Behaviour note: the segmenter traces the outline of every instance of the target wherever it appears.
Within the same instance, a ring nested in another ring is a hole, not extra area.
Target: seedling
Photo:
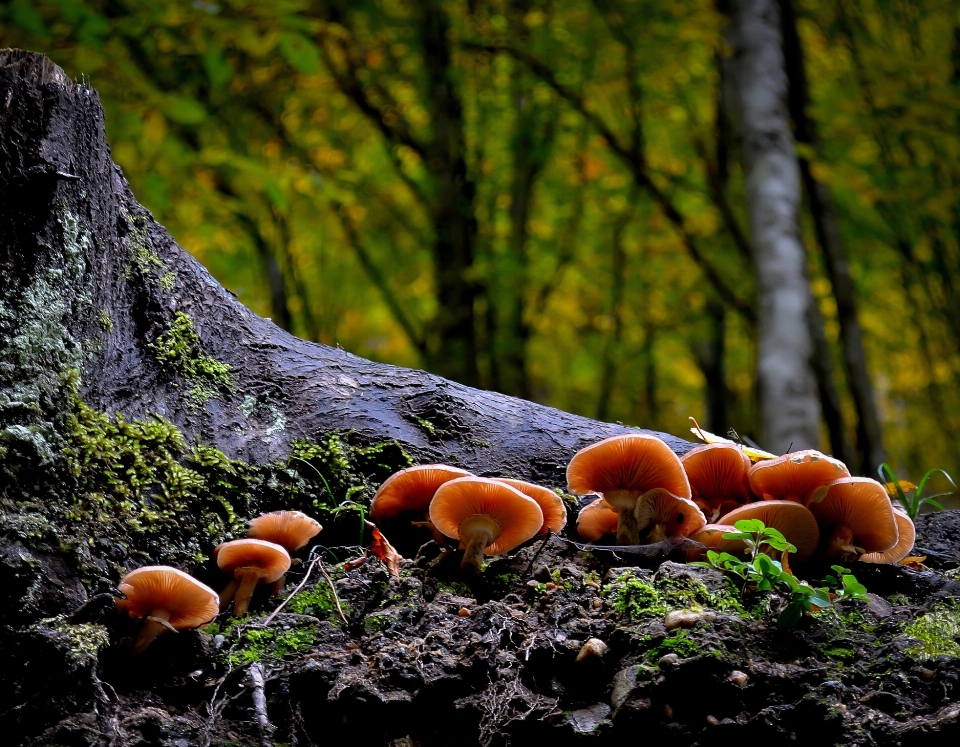
[[[954,494],[957,490],[957,486],[952,477],[943,469],[935,468],[927,471],[922,477],[918,485],[905,481],[900,481],[887,463],[882,463],[878,470],[881,478],[881,482],[885,483],[887,491],[891,498],[899,502],[911,520],[915,520],[924,505],[928,504],[940,511],[944,510],[943,505],[934,499]],[[935,494],[931,496],[924,496],[924,491],[930,478],[937,473],[941,473],[955,490]],[[912,493],[911,497],[907,497],[907,493]]]
[[[734,525],[735,531],[723,535],[724,539],[742,540],[747,548],[745,560],[729,553],[707,550],[707,561],[695,564],[717,569],[741,578],[741,596],[753,592],[774,591],[786,597],[786,605],[781,609],[777,622],[778,628],[785,630],[794,628],[806,612],[831,607],[837,602],[866,598],[866,590],[849,570],[838,565],[831,566],[836,575],[829,575],[824,581],[824,586],[814,587],[796,578],[784,565],[789,554],[796,551],[795,546],[788,542],[778,530],[766,527],[760,520],[739,520]],[[778,561],[767,555],[769,551],[780,552],[782,560]]]

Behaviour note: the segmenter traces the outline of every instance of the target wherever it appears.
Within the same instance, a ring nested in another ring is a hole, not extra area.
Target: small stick
[[[336,590],[334,583],[328,574],[318,555],[317,559],[321,572],[327,581],[331,589],[336,607],[338,612],[346,625],[350,625],[342,609]]]
[[[304,587],[308,580],[316,563],[321,559],[318,554],[311,562],[308,567],[303,579],[301,581],[281,604],[263,621],[262,625],[265,626],[269,625],[275,617],[298,592]]]
[[[548,528],[547,532],[536,552],[521,577],[522,578],[528,576],[533,568],[534,564],[552,535],[552,529]]]
[[[248,668],[248,677],[252,690],[252,698],[260,733],[262,747],[272,747],[272,742],[270,738],[274,730],[267,713],[267,703],[265,695],[265,681],[263,663],[255,662]]]

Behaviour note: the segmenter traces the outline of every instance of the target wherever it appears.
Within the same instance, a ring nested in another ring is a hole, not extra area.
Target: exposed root
[[[267,711],[267,703],[265,695],[265,681],[263,663],[255,662],[249,666],[247,675],[252,691],[252,697],[254,709],[259,730],[262,747],[272,747],[272,735],[275,729],[269,719]]]

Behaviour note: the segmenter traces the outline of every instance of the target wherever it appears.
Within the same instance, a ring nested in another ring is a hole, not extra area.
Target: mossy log
[[[907,745],[954,744],[960,729],[959,593],[954,545],[960,511],[919,524],[918,542],[938,572],[883,566],[856,569],[872,599],[807,617],[796,631],[776,631],[776,596],[743,594],[717,571],[599,549],[582,553],[561,536],[493,560],[478,579],[465,580],[428,552],[393,576],[356,547],[358,522],[375,486],[392,470],[414,461],[448,461],[482,474],[504,474],[563,487],[565,465],[576,449],[627,429],[439,379],[431,374],[365,361],[347,352],[298,340],[245,308],[182,249],[136,200],[110,155],[98,96],[38,54],[0,51],[0,732],[9,744],[92,746],[343,743],[398,747],[520,743],[620,745],[638,738],[691,747],[708,741]],[[322,520],[327,567],[321,575],[311,562],[292,567],[288,579],[300,589],[267,624],[265,594],[244,621],[223,615],[207,631],[162,635],[139,657],[129,652],[138,627],[114,609],[115,586],[126,571],[146,564],[174,564],[212,585],[227,583],[209,558],[216,543],[242,532],[245,518],[280,507],[309,511]],[[694,627],[667,630],[665,615],[678,608],[693,613]],[[678,454],[690,444],[662,435]]]
[[[368,361],[340,349],[299,340],[246,308],[175,242],[136,200],[120,169],[112,162],[105,134],[103,112],[95,90],[69,80],[59,68],[40,55],[16,51],[0,52],[0,390],[0,421],[6,439],[29,439],[37,450],[51,450],[58,420],[65,410],[64,379],[68,369],[81,372],[80,397],[96,409],[139,419],[153,412],[175,423],[186,435],[218,448],[231,457],[258,464],[289,455],[293,440],[348,430],[367,443],[397,440],[419,461],[447,461],[481,473],[507,474],[562,485],[564,465],[576,450],[598,439],[631,430],[621,425],[597,422],[512,397],[466,387],[427,373]],[[662,435],[679,453],[688,447],[682,440]]]

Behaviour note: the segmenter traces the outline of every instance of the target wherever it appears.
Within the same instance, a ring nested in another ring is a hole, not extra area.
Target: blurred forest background
[[[728,9],[713,0],[335,0],[0,0],[0,45],[40,51],[101,93],[112,150],[138,197],[188,250],[247,305],[303,338],[340,345],[359,356],[410,366],[590,416],[687,435],[689,414],[714,432],[736,431],[762,440],[757,378],[758,330],[763,324],[751,254],[748,195],[736,124],[730,116]],[[822,447],[872,475],[883,453],[904,478],[936,466],[960,472],[960,10],[954,0],[778,0],[790,120],[803,191],[799,222],[813,307]],[[855,381],[867,369],[875,408]],[[880,428],[870,433],[870,407]]]

